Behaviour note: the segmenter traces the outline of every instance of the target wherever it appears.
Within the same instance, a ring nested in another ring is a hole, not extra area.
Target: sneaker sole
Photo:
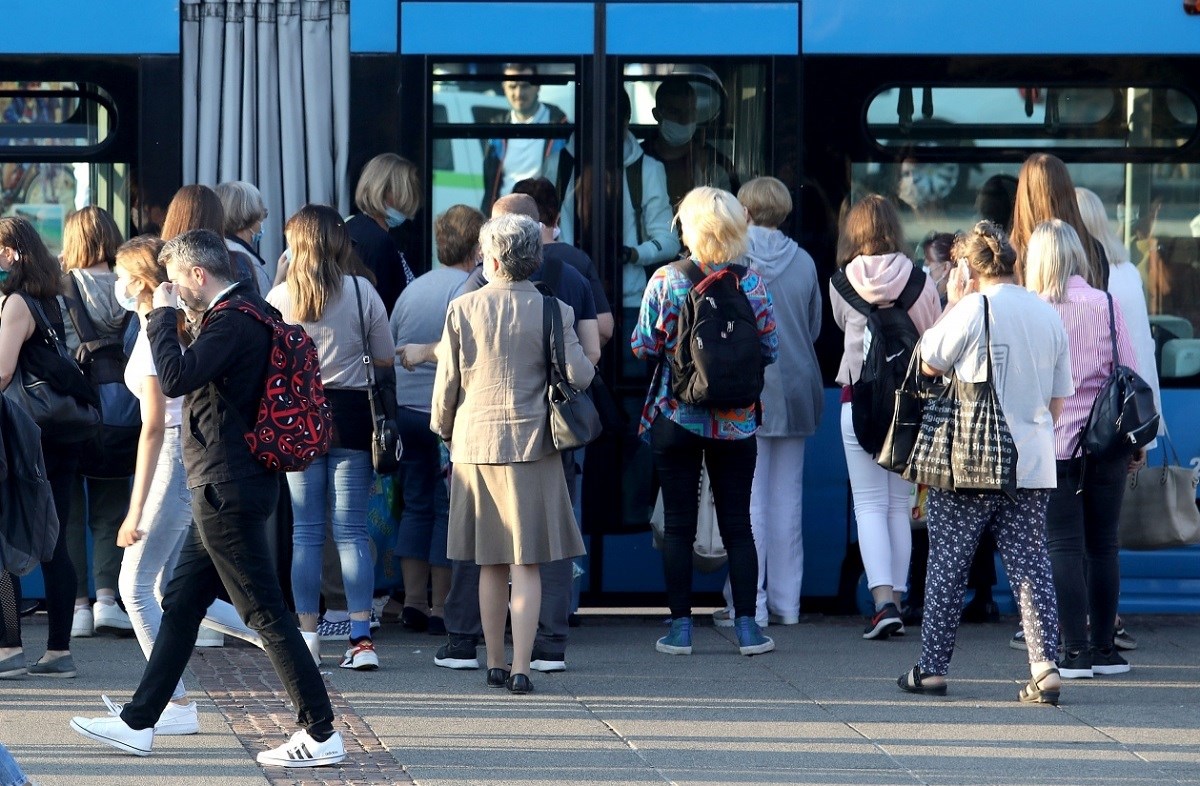
[[[889,618],[880,621],[870,630],[863,633],[861,638],[869,640],[882,640],[893,634],[897,633],[903,628],[903,624],[899,619],[893,618]]]
[[[1019,641],[1014,639],[1010,639],[1008,646],[1012,649],[1022,651],[1027,651],[1027,647],[1026,643],[1022,640]]]
[[[69,679],[77,676],[77,670],[58,672],[37,672],[27,669],[26,673],[30,676],[36,677]]]
[[[1102,675],[1113,675],[1127,673],[1131,671],[1131,666],[1128,664],[1118,664],[1114,665],[1093,665],[1093,670],[1095,674]]]
[[[198,722],[193,723],[182,723],[156,724],[154,728],[154,732],[156,736],[184,736],[198,734],[200,730]]]
[[[692,647],[690,646],[683,647],[679,646],[667,645],[660,643],[656,643],[655,647],[658,652],[671,655],[692,655]]]
[[[0,679],[18,679],[27,675],[27,671],[26,667],[20,667],[22,668],[8,670],[0,673]]]
[[[1118,650],[1129,651],[1136,650],[1139,644],[1135,641],[1131,641],[1127,639],[1123,640],[1119,638],[1114,638],[1114,645]]]
[[[1076,669],[1062,668],[1060,665],[1059,672],[1062,679],[1089,679],[1093,678],[1094,667],[1091,669]]]
[[[124,742],[97,734],[81,726],[73,720],[70,723],[70,727],[79,734],[85,737],[108,745],[122,751],[141,757],[146,757],[151,754],[151,750],[141,749]]]
[[[89,638],[94,637],[95,633],[94,630],[72,630],[71,634],[71,638]]]
[[[555,660],[535,659],[530,662],[530,669],[543,673],[565,672],[567,668],[564,660]]]
[[[133,627],[127,628],[109,625],[97,625],[95,628],[95,634],[123,638],[134,637]]]
[[[478,659],[435,658],[434,662],[436,666],[457,670],[477,670],[480,668]]]
[[[340,754],[305,760],[285,760],[275,759],[259,753],[256,757],[256,762],[264,766],[274,766],[292,769],[297,768],[312,768],[332,765],[342,762],[347,757],[344,752]]]
[[[340,668],[357,671],[373,671],[379,669],[379,662],[372,663],[368,662],[359,664],[349,663],[340,664]]]
[[[740,654],[746,656],[751,656],[759,654],[763,654],[775,650],[775,645],[773,641],[763,644],[750,646],[748,647],[739,647]]]

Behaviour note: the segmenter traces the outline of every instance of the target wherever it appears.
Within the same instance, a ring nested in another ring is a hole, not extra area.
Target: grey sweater
[[[396,347],[408,344],[425,344],[439,342],[445,326],[447,306],[452,299],[462,293],[468,274],[461,270],[439,267],[420,276],[406,286],[398,299],[391,315],[390,328]],[[410,372],[397,361],[395,365],[397,381],[397,400],[399,405],[426,412],[430,412],[436,365],[429,363],[419,365]]]

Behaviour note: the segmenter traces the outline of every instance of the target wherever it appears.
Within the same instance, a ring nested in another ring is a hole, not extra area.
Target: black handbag
[[[577,390],[569,384],[564,357],[564,329],[557,299],[543,295],[543,324],[548,386],[547,390],[549,430],[555,448],[559,451],[566,451],[585,446],[601,435],[602,427],[599,415],[591,398],[586,391]]]
[[[100,428],[99,400],[76,363],[67,350],[38,300],[21,293],[35,322],[35,330],[51,352],[41,352],[36,371],[30,361],[35,347],[27,347],[29,353],[23,350],[12,380],[3,393],[26,412],[42,430],[44,438],[55,442],[73,443],[91,439]]]
[[[367,373],[369,406],[373,427],[371,444],[372,462],[375,472],[381,475],[392,474],[399,469],[402,452],[402,445],[397,424],[397,410],[394,372],[389,372],[384,380],[377,376],[368,342],[361,294],[357,278],[351,277],[356,295],[363,346],[363,362]]]
[[[1137,373],[1119,362],[1115,330],[1115,316],[1112,296],[1106,292],[1108,300],[1110,336],[1112,351],[1112,371],[1094,401],[1087,421],[1082,431],[1076,451],[1101,460],[1128,457],[1153,440],[1158,432],[1160,417],[1155,406],[1153,391]]]
[[[910,462],[921,428],[923,411],[927,400],[940,393],[942,387],[920,372],[921,361],[919,347],[914,349],[906,375],[900,387],[896,392],[892,419],[876,462],[888,471],[902,473]]]

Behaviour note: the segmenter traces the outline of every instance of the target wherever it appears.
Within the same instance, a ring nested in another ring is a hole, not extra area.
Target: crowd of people
[[[381,154],[364,167],[355,195],[359,213],[346,220],[329,206],[306,205],[286,220],[283,257],[264,261],[256,253],[267,211],[256,188],[247,182],[181,188],[167,211],[161,234],[122,240],[113,218],[99,208],[80,210],[66,224],[62,260],[23,218],[0,218],[0,387],[8,388],[23,373],[60,381],[61,392],[88,406],[101,403],[81,356],[93,333],[122,350],[125,391],[134,397],[140,424],[124,444],[129,458],[123,471],[97,456],[92,443],[43,427],[41,444],[59,535],[44,553],[46,651],[37,660],[27,658],[21,636],[21,582],[12,572],[0,576],[0,678],[76,676],[70,638],[107,632],[136,636],[148,662],[137,692],[127,704],[104,698],[108,714],[72,722],[80,734],[136,755],[149,755],[155,734],[191,734],[199,730],[198,713],[181,680],[193,645],[217,645],[231,634],[264,649],[292,698],[302,729],[258,762],[282,767],[326,766],[346,757],[319,669],[322,641],[339,640],[339,667],[367,672],[382,666],[372,638],[382,618],[447,638],[433,661],[450,669],[480,669],[477,646],[486,645],[486,685],[518,694],[532,692],[531,672],[562,671],[574,608],[574,560],[585,553],[575,511],[579,468],[573,451],[558,450],[547,423],[548,356],[564,369],[564,384],[582,391],[594,383],[602,345],[624,326],[622,355],[655,368],[646,393],[638,433],[650,447],[666,531],[662,559],[670,627],[654,646],[662,654],[691,655],[693,546],[700,502],[695,491],[706,473],[729,566],[725,606],[713,615],[715,625],[732,627],[740,655],[761,655],[775,649],[769,626],[799,623],[804,558],[801,521],[805,440],[817,430],[824,397],[814,342],[821,329],[823,298],[814,259],[781,231],[793,208],[788,188],[774,177],[684,189],[669,209],[668,243],[635,226],[622,264],[633,268],[616,321],[595,261],[561,237],[573,184],[517,175],[518,146],[499,146],[489,218],[474,207],[458,204],[435,218],[438,267],[416,277],[389,233],[422,208],[414,165],[393,154]],[[1156,384],[1144,298],[1098,197],[1076,190],[1064,165],[1043,153],[1024,164],[1007,207],[959,233],[934,233],[910,256],[895,203],[878,194],[847,203],[838,231],[837,273],[827,292],[835,325],[844,332],[839,415],[859,543],[873,605],[863,639],[878,640],[905,632],[905,625],[921,624],[921,659],[897,680],[901,690],[943,694],[969,585],[986,617],[995,580],[991,550],[976,581],[977,547],[986,535],[1001,553],[1023,628],[1015,639],[1029,651],[1030,679],[1018,698],[1031,703],[1058,703],[1063,680],[1129,671],[1117,648],[1119,587],[1116,528],[1125,474],[1144,460],[1144,451],[1096,462],[1079,455],[1079,436],[1095,399],[1117,358],[1110,357],[1110,329],[1121,360]],[[900,308],[915,333],[920,372],[993,384],[1017,450],[1015,492],[928,489],[926,536],[914,539],[912,499],[915,489],[877,461],[879,450],[863,438],[853,384],[864,376],[873,313]],[[333,428],[328,450],[302,470],[281,475],[256,462],[247,447],[271,357],[270,318],[301,326],[314,345]],[[366,513],[378,478],[372,464],[372,372],[394,376],[402,469],[393,477],[401,511],[394,552],[403,576],[397,586],[380,587]],[[698,300],[729,302],[727,334],[738,336],[761,385],[748,399],[696,392],[694,350]],[[290,511],[290,548],[272,541],[281,492]],[[555,310],[562,321],[563,345],[548,351],[546,326]],[[282,589],[273,555],[290,552],[290,597]],[[93,541],[94,604],[89,593],[85,526]],[[543,168],[545,150],[526,150],[520,160]],[[686,111],[690,97],[677,85],[667,91]],[[512,654],[505,647],[505,621],[511,618]]]

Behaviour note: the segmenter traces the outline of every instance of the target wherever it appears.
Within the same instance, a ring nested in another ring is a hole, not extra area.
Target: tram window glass
[[[0,146],[26,148],[32,151],[49,147],[96,147],[108,138],[113,120],[111,97],[95,86],[82,83],[58,82],[0,82]]]
[[[527,62],[515,58],[507,62],[440,62],[433,64],[432,89],[432,195],[429,222],[454,204],[466,204],[488,212],[494,198],[509,193],[516,181],[529,177],[545,177],[557,182],[561,152],[575,128],[578,89],[575,63]]]
[[[1187,94],[1175,89],[1135,87],[949,87],[903,86],[883,90],[871,99],[867,113],[868,132],[883,148],[896,149],[915,145],[945,147],[959,146],[1020,148],[1088,147],[1119,148],[1175,148],[1186,144],[1195,134],[1197,122],[1196,104]]]
[[[68,216],[85,206],[96,205],[108,211],[125,234],[129,231],[131,220],[136,228],[138,217],[130,213],[128,165],[122,164],[107,164],[21,161],[0,163],[0,215],[24,217],[33,224],[52,253],[57,254],[61,251],[64,224]]]

